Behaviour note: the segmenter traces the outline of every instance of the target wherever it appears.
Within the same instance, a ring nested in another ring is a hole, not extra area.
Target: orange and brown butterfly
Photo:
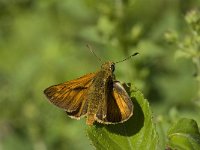
[[[68,116],[75,119],[79,119],[85,116],[87,117],[86,124],[91,125],[96,121],[103,124],[112,124],[121,123],[127,120],[132,116],[133,112],[133,104],[128,94],[120,82],[115,80],[114,72],[115,68],[115,63],[110,61],[103,63],[100,70],[94,73],[90,73],[79,78],[56,85],[51,86],[44,90],[44,93],[49,100],[55,105],[63,109],[67,112]],[[128,57],[134,56],[138,54],[138,52]]]

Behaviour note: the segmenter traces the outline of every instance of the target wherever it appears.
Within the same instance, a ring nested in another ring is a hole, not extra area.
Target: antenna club
[[[135,56],[139,54],[138,52],[135,53],[130,56]]]
[[[140,53],[137,52],[133,55],[136,55]]]
[[[118,63],[125,61],[129,59],[134,56],[138,55],[140,53],[137,52],[124,59],[120,61],[116,62],[115,63],[115,64]]]

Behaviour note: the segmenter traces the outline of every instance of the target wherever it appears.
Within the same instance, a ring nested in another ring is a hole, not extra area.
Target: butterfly
[[[110,61],[109,61],[102,64],[100,70],[94,73],[90,73],[83,76],[79,78],[69,81],[56,85],[51,86],[44,90],[44,93],[49,100],[52,103],[65,111],[70,118],[79,119],[85,116],[87,117],[86,122],[87,125],[92,125],[96,122],[104,124],[111,124],[122,123],[128,120],[133,114],[133,104],[128,94],[123,86],[119,81],[115,80],[114,69],[115,71],[115,63]],[[130,57],[139,54],[136,53],[128,57]]]

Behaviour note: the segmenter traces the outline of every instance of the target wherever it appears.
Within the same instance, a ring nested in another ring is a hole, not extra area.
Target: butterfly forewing
[[[85,110],[84,109],[86,105],[85,104],[87,103],[85,99],[84,99],[87,92],[88,86],[89,88],[92,83],[92,79],[95,77],[96,73],[92,73],[85,75],[77,79],[67,82],[56,85],[54,85],[46,89],[45,90],[44,92],[47,97],[52,103],[61,108],[66,110],[68,112],[74,112],[74,113],[81,110]],[[76,115],[80,115],[85,114],[84,112]]]
[[[108,98],[103,101],[106,101],[104,106],[102,105],[100,106],[96,116],[97,117],[97,121],[102,123],[102,122],[107,124],[118,123],[123,122],[127,120],[132,116],[133,110],[133,105],[131,100],[129,96],[122,85],[118,81],[114,81],[111,89],[108,94]],[[106,112],[104,111],[105,109],[106,111]],[[106,106],[106,110],[105,108]]]

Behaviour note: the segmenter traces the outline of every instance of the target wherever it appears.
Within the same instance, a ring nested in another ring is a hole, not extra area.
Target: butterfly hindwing
[[[96,116],[97,117],[97,121],[101,123],[102,122],[106,123],[107,124],[118,123],[123,122],[127,120],[132,116],[133,110],[133,105],[131,100],[128,94],[122,85],[118,81],[114,81],[110,88],[109,88],[110,90],[108,94],[107,95],[107,99],[103,100],[105,101],[104,106],[102,105],[100,106]],[[106,111],[106,112],[104,111],[105,109]]]
[[[67,110],[65,111],[72,115],[70,116],[77,114],[79,117],[87,112],[84,110],[88,108],[85,108],[87,103],[85,99],[84,99],[87,92],[88,86],[89,88],[92,83],[92,79],[95,77],[96,73],[91,73],[86,75],[85,75],[77,79],[73,80],[63,83],[56,85],[51,86],[44,91],[45,94],[50,101],[57,106],[61,108]],[[83,111],[82,113],[78,111]],[[74,116],[75,118],[77,117],[75,116]]]

